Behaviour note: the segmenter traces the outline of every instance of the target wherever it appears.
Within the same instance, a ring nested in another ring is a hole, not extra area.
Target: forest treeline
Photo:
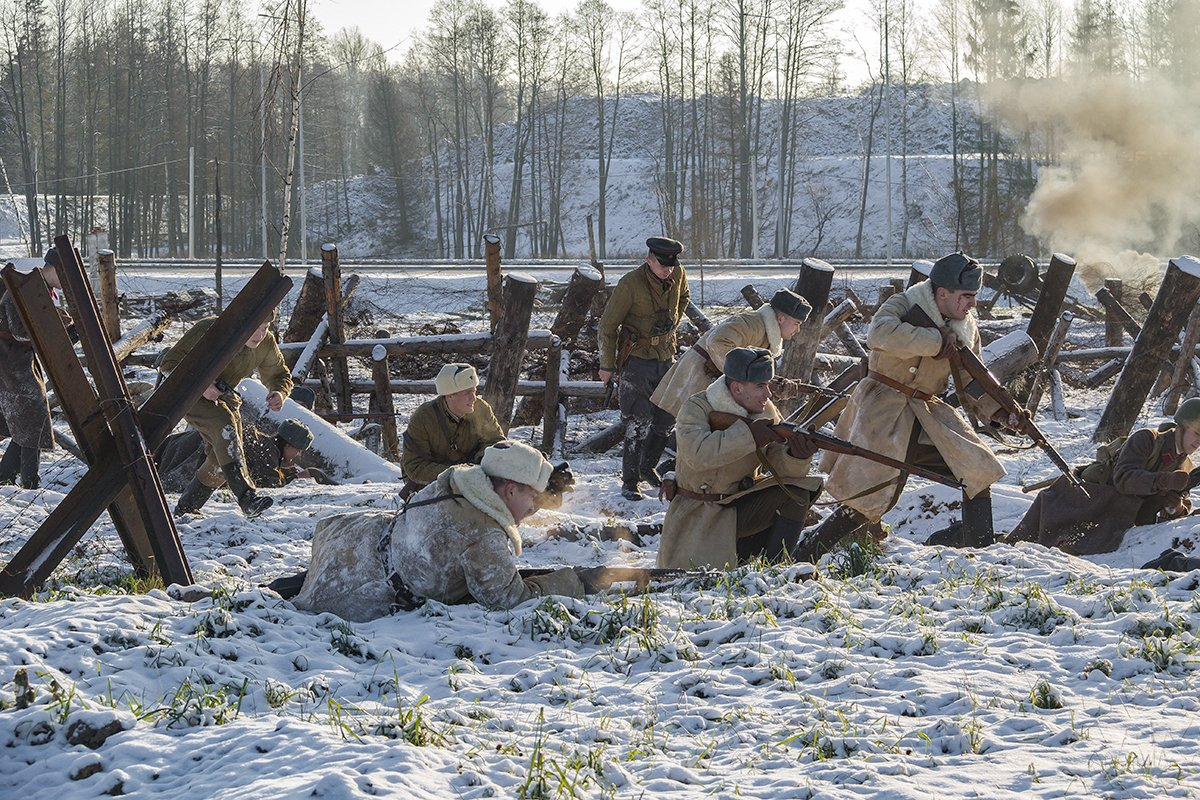
[[[598,255],[606,257],[613,152],[638,135],[659,226],[710,256],[809,255],[795,220],[821,211],[803,183],[806,98],[848,93],[861,103],[863,124],[845,131],[846,153],[859,156],[857,252],[863,254],[863,221],[872,193],[883,192],[881,156],[894,153],[895,256],[908,253],[911,87],[937,80],[950,86],[951,120],[943,145],[951,160],[949,229],[962,248],[984,255],[1033,245],[1018,223],[1039,167],[1057,159],[1054,130],[1007,136],[987,87],[1021,80],[1067,80],[1080,75],[1125,75],[1136,80],[1162,72],[1193,80],[1200,0],[1080,0],[1069,8],[1056,0],[938,0],[919,11],[913,0],[873,0],[851,36],[833,25],[842,0],[647,0],[639,12],[615,11],[602,0],[581,0],[570,13],[552,17],[533,0],[440,0],[404,52],[388,51],[360,29],[320,30],[305,0],[278,0],[257,6],[238,0],[0,0],[3,58],[0,98],[0,187],[19,205],[22,233],[37,253],[59,232],[81,235],[103,226],[119,256],[186,255],[190,233],[198,257],[297,253],[300,186],[308,188],[310,239],[333,242],[349,232],[355,175],[392,199],[376,223],[382,252],[418,252],[431,257],[480,257],[484,233],[498,234],[508,254],[568,256],[562,209],[570,193],[594,196]],[[651,135],[622,124],[622,97],[650,92],[659,108]],[[195,206],[188,203],[189,171],[194,170]],[[590,163],[583,182],[573,164]],[[846,85],[848,73],[868,76]]]

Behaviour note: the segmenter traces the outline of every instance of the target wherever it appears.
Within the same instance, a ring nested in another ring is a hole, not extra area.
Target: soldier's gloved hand
[[[609,587],[612,582],[606,578],[607,567],[593,567],[589,568],[581,567],[574,567],[574,571],[582,583],[585,594],[589,594],[597,592]]]
[[[947,358],[956,350],[959,345],[957,337],[953,332],[947,330],[941,332],[942,342],[941,347],[938,352],[934,357],[936,359],[943,359]]]
[[[1180,470],[1164,472],[1156,474],[1154,485],[1155,491],[1161,494],[1165,494],[1171,492],[1183,492],[1188,488],[1189,476],[1188,472]]]
[[[1029,432],[1029,424],[1032,420],[1032,416],[1027,409],[1021,409],[1019,413],[1006,413],[1003,409],[997,412],[993,419],[996,423],[1015,432],[1024,434]]]
[[[206,399],[215,402],[219,399],[223,392],[214,384],[210,384],[210,386],[205,389],[202,396]]]
[[[284,400],[283,394],[277,391],[272,391],[266,397],[266,404],[271,411],[278,411],[282,408]]]
[[[819,449],[819,445],[817,441],[800,430],[794,430],[788,438],[788,450],[789,454],[798,459],[809,459],[813,457]]]
[[[567,462],[562,462],[553,468],[547,483],[546,491],[555,494],[561,494],[573,490],[575,482],[575,478]]]
[[[773,397],[782,400],[791,399],[799,394],[799,387],[797,382],[789,379],[776,377],[772,379],[769,384]]]
[[[770,420],[763,418],[750,421],[749,425],[756,447],[761,448],[773,443],[779,442],[783,439],[773,428]]]

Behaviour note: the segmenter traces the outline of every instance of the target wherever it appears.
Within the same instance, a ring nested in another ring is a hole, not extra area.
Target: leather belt
[[[704,360],[704,370],[707,375],[714,378],[720,377],[723,373],[716,366],[707,350],[698,344],[694,344],[691,349],[698,353]]]
[[[877,371],[872,370],[868,370],[866,376],[912,398],[924,401],[929,401],[935,398],[930,394],[905,385]]]
[[[704,502],[719,502],[727,498],[732,496],[732,494],[721,494],[696,492],[677,486],[676,491],[676,495]]]

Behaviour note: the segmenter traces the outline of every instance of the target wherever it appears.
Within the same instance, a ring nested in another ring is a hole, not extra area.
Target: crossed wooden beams
[[[0,596],[30,597],[107,508],[137,574],[159,573],[165,584],[194,582],[151,455],[261,323],[267,319],[292,286],[292,280],[266,261],[189,353],[162,382],[139,410],[133,404],[105,331],[79,255],[65,235],[54,239],[61,266],[59,271],[95,387],[88,380],[39,271],[21,273],[10,264],[1,272],[90,468],[0,573]]]

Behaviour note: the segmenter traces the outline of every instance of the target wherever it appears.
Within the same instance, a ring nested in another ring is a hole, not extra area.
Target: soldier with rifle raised
[[[887,300],[874,315],[867,337],[870,352],[867,376],[859,383],[838,422],[836,436],[866,448],[956,479],[963,485],[962,520],[932,535],[926,544],[981,547],[994,542],[990,486],[1005,475],[1005,469],[963,416],[937,396],[946,390],[953,373],[965,408],[983,420],[999,419],[1014,429],[1025,429],[1026,416],[1006,413],[992,396],[964,390],[958,349],[977,355],[982,347],[977,325],[972,313],[983,272],[976,260],[958,251],[936,261],[928,279]],[[826,520],[806,533],[793,556],[813,561],[848,537],[878,524],[882,516],[897,503],[910,471],[857,461],[832,451],[821,462],[828,474],[826,489],[840,504]]]
[[[599,322],[599,378],[611,386],[613,380],[619,380],[619,403],[625,430],[622,459],[622,495],[629,500],[645,499],[637,484],[643,479],[657,486],[660,479],[654,469],[665,447],[673,422],[672,416],[651,403],[652,394],[673,363],[677,352],[676,329],[690,300],[687,277],[677,258],[684,248],[678,241],[663,237],[647,238],[648,253],[642,266],[623,275],[613,290]]]

